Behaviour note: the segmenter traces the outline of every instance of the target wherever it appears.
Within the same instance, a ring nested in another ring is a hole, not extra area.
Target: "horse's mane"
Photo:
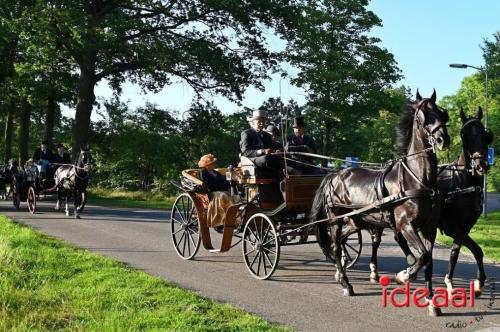
[[[396,128],[396,154],[399,156],[406,154],[412,138],[413,123],[414,117],[414,113],[411,104],[407,103],[404,108],[400,115],[398,124]]]

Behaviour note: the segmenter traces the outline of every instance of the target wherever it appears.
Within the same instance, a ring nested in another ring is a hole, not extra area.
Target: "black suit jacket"
[[[68,153],[64,152],[62,157],[58,153],[54,155],[52,162],[62,164],[71,164],[71,161]]]
[[[258,133],[253,129],[251,128],[246,130],[241,133],[240,147],[242,156],[250,158],[255,158],[264,154],[258,152],[258,150],[270,148],[273,148],[273,143],[272,138],[270,134],[264,131]]]
[[[45,153],[39,148],[34,152],[32,159],[36,162],[42,159],[44,160],[48,160],[50,162],[54,161],[53,160],[53,155],[50,149],[47,149]]]
[[[311,136],[305,135],[304,134],[303,139],[301,143],[298,142],[298,137],[294,135],[292,135],[288,137],[287,142],[288,151],[293,152],[306,152],[315,153],[316,151],[315,144],[315,140]]]

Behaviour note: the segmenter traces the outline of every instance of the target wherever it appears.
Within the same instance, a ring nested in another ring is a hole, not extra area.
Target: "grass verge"
[[[113,331],[164,330],[173,331],[286,331],[286,328],[270,324],[265,320],[230,306],[205,299],[191,291],[187,291],[139,271],[133,270],[114,260],[75,248],[12,221],[0,214],[0,331],[51,331],[58,330]]]
[[[496,210],[488,213],[487,218],[481,217],[473,228],[470,234],[473,239],[479,244],[487,258],[497,263],[500,262],[500,241],[499,237],[500,233],[500,210]],[[451,246],[453,241],[450,237],[441,234],[438,229],[437,241]],[[462,248],[465,252],[471,253],[464,245]]]
[[[136,208],[155,209],[171,209],[176,197],[171,197],[160,194],[153,194],[148,192],[138,191],[130,191],[116,190],[97,188],[89,188],[87,194],[88,192],[89,203],[107,206]]]

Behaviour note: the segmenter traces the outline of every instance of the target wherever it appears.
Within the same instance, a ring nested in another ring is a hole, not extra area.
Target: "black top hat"
[[[295,119],[294,117],[293,128],[302,127],[300,128],[306,127],[305,122],[303,117],[296,117]]]
[[[65,146],[61,143],[59,143],[59,145],[58,143],[56,147],[59,148],[65,148]]]
[[[48,140],[44,140],[40,143],[44,145],[49,145],[50,144]]]

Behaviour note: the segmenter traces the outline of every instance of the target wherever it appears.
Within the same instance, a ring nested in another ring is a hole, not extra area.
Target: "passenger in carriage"
[[[217,160],[212,154],[208,154],[201,157],[198,163],[198,167],[202,168],[200,176],[202,180],[205,184],[210,192],[225,191],[229,191],[229,184],[224,175],[215,170],[215,163]]]
[[[41,142],[41,147],[34,152],[32,159],[33,159],[33,163],[37,165],[40,175],[44,183],[47,177],[47,172],[49,172],[49,176],[53,173],[49,164],[53,161],[53,156],[52,152],[49,148],[49,142],[45,140]]]
[[[283,146],[281,142],[280,141],[280,132],[277,126],[273,124],[269,124],[266,128],[265,131],[269,133],[271,135],[272,139],[272,146],[273,150],[278,151],[283,151]]]
[[[209,194],[210,200],[207,211],[207,222],[209,227],[215,227],[220,230],[224,224],[226,212],[230,206],[239,202],[239,196],[231,196],[229,192],[229,183],[223,175],[215,170],[215,164],[217,160],[212,154],[208,154],[201,157],[198,163],[198,167],[202,168],[200,177],[210,192]]]
[[[253,112],[251,117],[247,118],[250,124],[251,128],[247,129],[241,133],[240,147],[242,156],[249,158],[256,166],[278,171],[281,171],[284,167],[283,159],[277,156],[271,154],[276,151],[273,147],[273,140],[271,135],[263,129],[267,119],[267,117],[264,111],[260,110],[253,111]]]
[[[58,164],[71,164],[71,160],[69,154],[65,152],[65,148],[63,144],[62,145],[61,143],[57,145],[57,153],[54,157],[53,159],[53,163]],[[56,165],[56,169],[59,166],[61,165]]]
[[[314,138],[308,135],[305,135],[305,131],[306,125],[303,117],[295,117],[293,125],[294,134],[288,137],[286,145],[287,151],[291,152],[295,152],[316,153],[315,141]],[[294,159],[298,159],[298,162],[291,162],[293,167],[299,169],[302,173],[307,174],[315,174],[319,172],[314,166],[308,166],[304,163],[310,164],[314,164],[314,158],[305,156],[294,156]]]

